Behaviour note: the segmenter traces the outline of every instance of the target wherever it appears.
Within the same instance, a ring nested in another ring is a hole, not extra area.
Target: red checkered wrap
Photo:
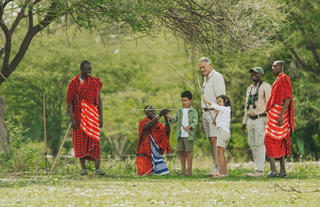
[[[72,137],[74,150],[75,158],[84,158],[88,160],[93,160],[97,159],[100,160],[100,150],[101,152],[100,146],[100,142],[97,140],[91,138],[87,135],[79,128],[72,130]]]
[[[266,106],[266,112],[268,112],[274,105],[279,104],[277,105],[283,106],[285,98],[286,99],[291,97],[291,101],[288,107],[289,113],[289,120],[292,133],[294,130],[294,109],[292,91],[292,86],[291,82],[290,77],[283,73],[282,73],[278,75],[276,80],[274,84],[273,85],[270,97]]]
[[[291,153],[290,136],[290,125],[289,120],[288,109],[284,114],[283,124],[280,126],[278,126],[278,119],[283,106],[277,105],[276,103],[267,113],[266,127],[265,140],[265,144],[266,150],[268,157],[279,158],[283,157],[284,156],[288,157]]]
[[[136,155],[137,153],[136,162],[138,173],[140,175],[147,175],[152,173],[152,168],[151,147],[150,134],[150,130],[148,130],[148,132],[145,137],[144,141],[142,143],[141,137],[143,129],[143,128],[146,123],[152,121],[148,118],[143,118],[139,123],[139,138],[137,144]],[[161,151],[160,153],[163,154],[165,150],[167,154],[171,152],[171,150],[169,141],[169,137],[166,134],[165,126],[159,121],[151,128],[151,132],[157,145],[160,147]]]
[[[99,79],[94,77],[90,76],[81,84],[80,79],[80,75],[76,75],[70,82],[68,87],[67,96],[67,100],[68,106],[73,101],[74,109],[74,116],[77,124],[77,128],[72,130],[72,134],[75,156],[77,158],[82,158],[84,157],[89,160],[94,160],[94,158],[100,159],[100,142],[91,138],[87,135],[80,129],[81,109],[81,105],[82,99],[94,105],[98,105],[99,101],[98,96],[100,90],[102,86],[102,84]]]
[[[137,174],[140,175],[149,175],[153,173],[152,168],[153,170],[152,159],[151,157],[140,156],[137,156],[136,158]]]

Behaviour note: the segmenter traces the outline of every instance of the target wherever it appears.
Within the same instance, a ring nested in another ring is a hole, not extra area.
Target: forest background
[[[78,73],[81,60],[88,60],[92,63],[93,75],[100,78],[103,84],[101,92],[104,112],[104,123],[101,140],[103,156],[125,157],[127,155],[134,155],[138,134],[138,122],[144,115],[142,109],[147,104],[151,104],[157,108],[177,108],[181,106],[180,93],[185,90],[189,90],[194,94],[193,105],[201,115],[200,91],[203,81],[196,62],[202,55],[212,59],[214,68],[224,76],[226,84],[226,93],[231,98],[232,108],[231,140],[228,149],[228,158],[237,161],[246,161],[250,159],[250,149],[247,143],[247,138],[241,131],[246,89],[251,83],[249,70],[257,65],[265,69],[264,80],[272,85],[275,79],[271,72],[271,66],[274,60],[283,60],[287,63],[285,72],[292,78],[295,112],[295,132],[292,137],[293,160],[308,159],[319,159],[320,143],[320,103],[319,84],[320,62],[320,2],[308,0],[275,1],[286,4],[285,19],[276,35],[269,39],[271,44],[252,50],[234,55],[226,51],[213,51],[200,49],[186,41],[173,31],[158,28],[158,32],[145,36],[115,27],[108,27],[98,32],[73,25],[63,27],[58,23],[51,24],[37,35],[32,42],[26,54],[16,70],[0,87],[0,95],[5,97],[7,105],[6,119],[10,133],[11,157],[38,151],[43,152],[43,119],[42,96],[44,91],[46,102],[46,114],[49,154],[56,155],[70,121],[66,109],[66,92],[69,81]],[[200,130],[201,117],[200,115],[194,154],[199,157],[210,155],[210,146],[208,141]],[[64,147],[64,154],[70,153],[72,146],[70,135]],[[173,125],[170,141],[175,152],[176,141],[174,137],[175,124]],[[20,41],[26,28],[21,25],[15,38]],[[13,41],[13,51],[19,47]],[[3,33],[0,40],[4,42]],[[263,1],[266,5],[269,1]]]

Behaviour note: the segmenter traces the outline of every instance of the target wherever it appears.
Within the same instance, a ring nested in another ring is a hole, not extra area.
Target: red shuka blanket
[[[271,95],[266,106],[267,118],[266,125],[265,144],[266,150],[268,157],[279,158],[284,156],[288,157],[291,153],[290,136],[290,131],[293,132],[294,130],[294,111],[292,90],[292,86],[291,82],[290,77],[283,73],[278,75],[276,80],[272,88]],[[285,98],[291,98],[291,101],[288,107],[288,109],[284,114],[284,118],[282,126],[278,126],[278,119],[283,106]]]
[[[276,104],[268,111],[266,125],[265,139],[264,141],[266,149],[267,155],[268,157],[279,158],[283,157],[284,156],[288,157],[291,153],[290,136],[290,128],[288,110],[284,113],[284,120],[282,125],[278,127],[278,119],[283,106],[278,105]]]
[[[99,116],[98,107],[90,104],[84,100],[82,100],[81,107],[81,124],[80,124],[82,131],[86,133],[89,137],[95,139],[99,141],[100,139],[100,133],[99,120]]]
[[[151,121],[149,118],[143,118],[139,123],[139,136],[137,144],[136,155],[137,155],[136,159],[136,163],[138,174],[139,175],[147,175],[152,174],[152,166],[151,149],[150,132],[151,132],[155,141],[162,151],[159,153],[163,154],[165,150],[167,154],[171,152],[171,150],[169,141],[169,137],[166,134],[165,126],[159,121],[149,130],[148,131],[146,135],[144,140],[143,141],[141,137],[144,125],[148,122]]]
[[[294,130],[294,108],[293,103],[292,86],[291,82],[290,77],[283,73],[282,73],[278,75],[276,80],[274,84],[273,85],[270,97],[266,106],[266,112],[268,112],[273,106],[277,104],[281,106],[283,106],[283,101],[287,98],[291,98],[291,103],[290,103],[288,108],[289,114],[289,120],[292,133]]]
[[[67,100],[68,106],[73,101],[74,109],[74,113],[75,119],[77,123],[77,128],[72,130],[72,134],[74,150],[76,158],[82,158],[84,157],[89,160],[100,159],[100,145],[99,140],[90,138],[80,127],[81,119],[81,106],[83,100],[92,105],[96,107],[99,103],[99,94],[102,84],[99,79],[94,77],[90,76],[81,84],[80,79],[80,75],[76,75],[70,82],[68,87],[67,96]],[[99,125],[99,119],[98,122]]]

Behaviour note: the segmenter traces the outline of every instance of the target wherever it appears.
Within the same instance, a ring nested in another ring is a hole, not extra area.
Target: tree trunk
[[[9,134],[8,130],[7,125],[4,120],[5,112],[5,99],[4,97],[0,97],[0,154],[4,154],[4,153],[8,155],[10,152],[10,147]]]

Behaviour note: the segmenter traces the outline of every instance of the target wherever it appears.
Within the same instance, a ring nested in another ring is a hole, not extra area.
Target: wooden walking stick
[[[44,138],[44,147],[45,163],[45,170],[47,176],[48,157],[47,159],[47,142],[46,125],[46,105],[45,100],[44,83],[44,74],[42,71],[42,87],[43,103],[43,116]]]
[[[71,123],[70,123],[67,130],[61,145],[55,160],[51,168],[50,173],[52,172],[59,158],[64,144],[69,133],[71,127]]]

